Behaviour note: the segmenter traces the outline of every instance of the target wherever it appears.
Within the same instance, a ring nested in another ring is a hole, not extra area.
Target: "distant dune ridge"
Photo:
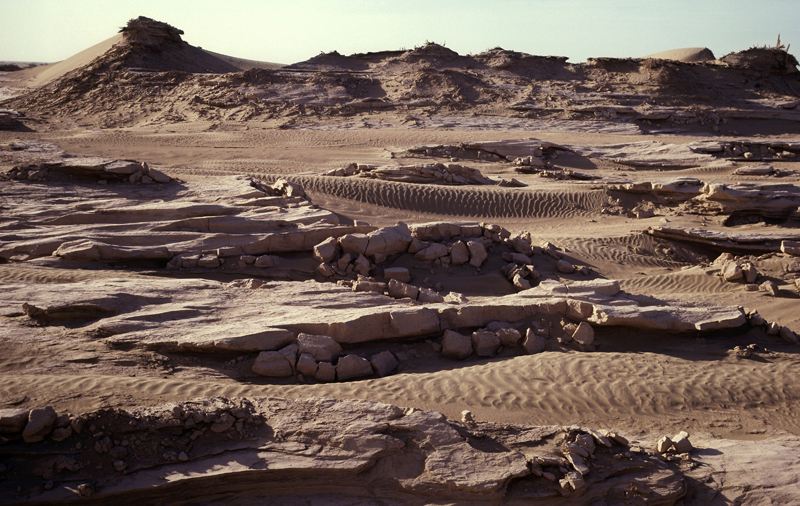
[[[665,51],[646,56],[646,58],[654,58],[674,60],[684,62],[694,62],[711,61],[716,59],[713,53],[710,49],[704,47],[702,48],[685,48]]]

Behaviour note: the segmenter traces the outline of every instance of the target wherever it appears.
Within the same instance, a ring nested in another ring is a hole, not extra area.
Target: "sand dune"
[[[295,176],[291,179],[300,182],[310,193],[321,193],[332,196],[400,210],[416,211],[424,213],[468,217],[505,218],[540,218],[586,216],[598,209],[604,197],[603,192],[587,190],[559,191],[510,191],[502,189],[471,188],[467,190],[455,187],[433,187],[424,185],[397,183],[355,178]]]
[[[18,76],[27,79],[27,84],[32,87],[42,86],[60,78],[78,69],[87,65],[110,50],[115,45],[123,41],[122,33],[114,36],[62,61],[32,68],[20,72]]]
[[[714,54],[707,48],[684,48],[680,49],[670,50],[657,53],[646,56],[646,58],[653,58],[673,60],[684,62],[695,62],[710,61],[715,59]]]

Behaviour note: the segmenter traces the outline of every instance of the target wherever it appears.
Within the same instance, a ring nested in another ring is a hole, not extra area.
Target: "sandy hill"
[[[124,69],[150,71],[177,71],[193,73],[219,73],[238,72],[252,68],[269,69],[281,68],[281,64],[243,59],[212,52],[191,45],[182,40],[183,31],[164,23],[141,16],[132,20],[116,35],[85,50],[63,61],[20,71],[19,76],[28,80],[26,84],[36,87],[47,84],[87,67],[115,70]]]
[[[539,56],[498,48],[474,55],[463,55],[433,42],[405,51],[388,51],[345,56],[335,52],[323,53],[308,60],[287,66],[228,57],[192,46],[181,40],[182,31],[165,23],[142,17],[130,21],[120,34],[61,63],[28,71],[36,84],[50,83],[28,94],[3,103],[4,107],[49,115],[77,117],[88,124],[123,126],[203,120],[274,120],[285,122],[285,126],[301,126],[308,115],[335,119],[377,112],[402,114],[402,121],[416,122],[415,115],[435,113],[456,114],[469,110],[469,116],[513,118],[518,123],[528,121],[610,120],[649,128],[656,122],[675,124],[697,123],[710,129],[718,125],[721,117],[730,116],[795,122],[799,119],[796,104],[800,81],[796,59],[780,46],[742,51],[715,61],[707,48],[692,48],[659,53],[647,58],[590,58],[586,63],[572,64],[564,56]],[[152,108],[153,101],[170,107]],[[694,107],[691,116],[684,109]]]

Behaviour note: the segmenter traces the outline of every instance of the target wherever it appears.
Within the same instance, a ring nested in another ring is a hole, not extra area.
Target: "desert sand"
[[[0,199],[0,319],[0,504],[800,504],[800,344],[800,94],[797,60],[782,47],[752,49],[717,58],[706,48],[673,50],[638,59],[595,58],[584,64],[498,49],[464,57],[441,45],[347,56],[329,52],[291,66],[244,60],[190,46],[175,27],[140,17],[119,34],[61,63],[1,74]]]

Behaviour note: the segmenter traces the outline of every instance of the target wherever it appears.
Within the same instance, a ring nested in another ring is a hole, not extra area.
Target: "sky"
[[[322,52],[336,51],[345,54],[412,48],[430,41],[442,44],[462,55],[478,53],[496,47],[537,55],[567,56],[574,64],[592,57],[640,57],[666,50],[690,47],[709,47],[717,57],[758,45],[774,45],[780,33],[782,43],[792,44],[790,53],[800,53],[800,11],[795,0],[763,0],[759,2],[737,0],[433,0],[0,0],[0,61],[47,62],[60,61],[115,35],[128,20],[141,15],[171,24],[184,31],[183,39],[193,45],[234,57],[288,64],[306,60]]]

